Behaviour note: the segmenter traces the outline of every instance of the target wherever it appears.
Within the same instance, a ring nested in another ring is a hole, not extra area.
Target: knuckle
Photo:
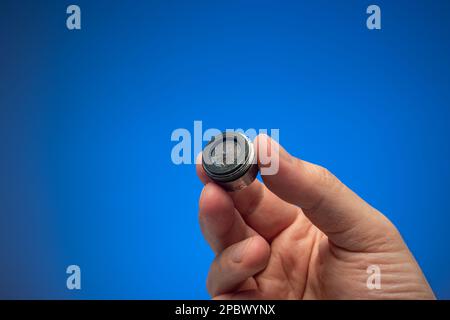
[[[334,185],[334,184],[336,181],[336,179],[334,175],[326,168],[322,166],[318,166],[317,164],[316,168],[317,174],[316,174],[318,181],[319,184],[324,186],[326,187]]]
[[[321,166],[317,166],[318,174],[318,181],[317,183],[324,189],[322,190],[327,190],[328,193],[337,193],[341,192],[344,188],[344,184],[340,182],[340,180],[330,171],[326,168]]]
[[[396,225],[384,215],[377,211],[378,213],[382,218],[381,220],[382,222],[381,228],[383,231],[388,240],[392,241],[396,241],[401,240],[401,242],[403,242],[401,234]]]

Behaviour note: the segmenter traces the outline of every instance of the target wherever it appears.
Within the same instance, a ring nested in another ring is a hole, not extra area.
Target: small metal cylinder
[[[251,184],[256,178],[258,171],[258,167],[256,161],[256,154],[252,142],[243,134],[235,132],[224,132],[211,139],[204,149],[202,155],[202,165],[208,177],[228,191],[235,191],[240,190]]]

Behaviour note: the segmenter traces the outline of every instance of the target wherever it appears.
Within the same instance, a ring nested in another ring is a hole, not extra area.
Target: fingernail
[[[239,263],[242,261],[245,254],[249,246],[253,239],[253,237],[251,237],[240,244],[234,249],[231,255],[232,262]]]

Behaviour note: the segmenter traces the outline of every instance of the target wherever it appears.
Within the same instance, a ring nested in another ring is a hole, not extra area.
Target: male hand
[[[262,176],[264,184],[256,180],[248,187],[238,192],[228,193],[208,179],[201,165],[197,164],[197,173],[204,185],[199,204],[199,218],[203,235],[216,254],[207,279],[207,288],[213,298],[222,299],[435,299],[434,295],[414,258],[395,227],[387,218],[360,198],[324,168],[293,157],[265,135],[259,135],[254,143],[257,153],[262,148],[268,151],[273,143],[279,150],[279,170],[277,174]],[[368,266],[376,265],[381,272],[381,289],[371,289],[367,286]]]

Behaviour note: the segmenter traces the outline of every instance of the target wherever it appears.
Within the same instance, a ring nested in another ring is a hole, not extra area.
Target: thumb
[[[354,193],[325,168],[296,158],[287,153],[279,144],[265,135],[260,135],[254,140],[263,181],[273,193],[284,200],[300,207],[311,222],[327,235],[328,239],[334,244],[342,248],[353,251],[365,251],[392,243],[391,239],[400,237],[396,229],[388,219]],[[264,167],[270,166],[271,163],[277,163],[278,170],[269,174],[264,174]],[[263,158],[272,160],[264,163],[259,160]],[[399,244],[395,240],[393,244]]]

